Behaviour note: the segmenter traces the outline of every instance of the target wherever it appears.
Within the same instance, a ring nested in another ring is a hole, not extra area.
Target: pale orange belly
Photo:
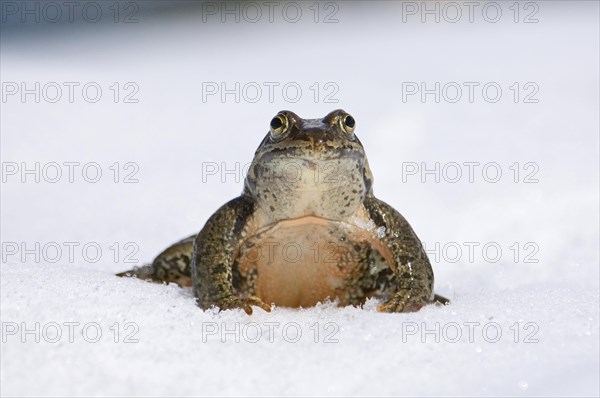
[[[370,246],[371,235],[351,225],[327,220],[315,217],[304,217],[299,219],[281,222],[247,240],[240,249],[238,260],[240,273],[253,288],[254,294],[266,303],[290,307],[309,307],[328,299],[339,299],[341,304],[347,304],[349,294],[356,290],[355,286],[366,268],[366,249]]]

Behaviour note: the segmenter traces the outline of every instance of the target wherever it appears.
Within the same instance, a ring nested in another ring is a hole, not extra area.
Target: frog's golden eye
[[[344,131],[350,135],[352,135],[354,131],[355,125],[355,120],[351,115],[347,114],[343,114],[340,119],[340,125],[343,131]]]
[[[271,120],[270,125],[270,132],[273,138],[279,138],[286,131],[288,126],[288,122],[287,117],[283,114],[278,114]]]

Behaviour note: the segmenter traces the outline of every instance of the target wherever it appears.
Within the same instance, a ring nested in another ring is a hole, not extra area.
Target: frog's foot
[[[251,306],[256,306],[261,308],[267,312],[271,312],[271,306],[265,303],[259,298],[254,296],[244,297],[240,297],[232,295],[220,300],[216,305],[222,310],[229,309],[240,308],[244,310],[248,315],[252,315],[253,311]]]
[[[429,303],[426,300],[412,296],[409,290],[404,290],[398,292],[384,303],[377,307],[377,311],[382,312],[386,312],[390,313],[397,312],[417,312],[424,306]]]

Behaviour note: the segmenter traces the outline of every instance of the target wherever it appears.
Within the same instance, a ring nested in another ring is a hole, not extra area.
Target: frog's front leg
[[[372,221],[379,227],[385,227],[385,232],[382,240],[391,254],[392,268],[397,278],[397,286],[393,294],[388,298],[386,302],[379,306],[378,310],[384,312],[410,312],[417,311],[434,300],[433,288],[434,280],[433,270],[421,243],[409,224],[400,213],[384,202],[373,197],[369,197],[365,202],[365,206]]]
[[[243,195],[224,205],[212,215],[198,235],[194,243],[192,262],[193,293],[198,297],[198,303],[201,308],[206,309],[214,305],[221,309],[242,308],[250,315],[252,311],[251,305],[257,306],[269,312],[271,307],[255,296],[241,297],[235,293],[233,285],[233,267],[236,248],[244,233],[244,227],[254,211],[254,202],[249,198]]]

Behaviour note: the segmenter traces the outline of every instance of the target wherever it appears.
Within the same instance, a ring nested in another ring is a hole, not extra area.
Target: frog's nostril
[[[307,131],[306,134],[306,139],[310,142],[313,149],[315,149],[318,147],[322,146],[325,141],[325,138],[323,132],[319,131]]]
[[[313,137],[311,140],[311,146],[313,151],[317,152],[321,152],[324,150],[325,146],[325,140],[321,137]]]

